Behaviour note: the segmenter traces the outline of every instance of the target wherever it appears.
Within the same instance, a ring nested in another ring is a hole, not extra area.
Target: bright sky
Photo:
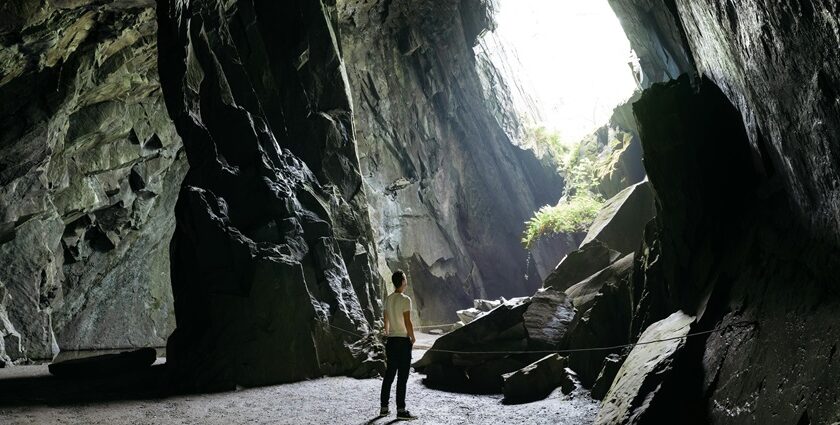
[[[544,126],[559,131],[564,142],[573,143],[607,122],[614,107],[631,96],[636,86],[629,65],[631,48],[615,15],[606,0],[499,0],[497,36],[514,48],[525,72],[523,85],[539,102]]]

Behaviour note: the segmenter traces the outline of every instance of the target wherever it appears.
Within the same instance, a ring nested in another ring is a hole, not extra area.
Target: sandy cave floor
[[[38,397],[39,392],[55,384],[44,365],[0,369],[0,424],[94,424],[112,425],[145,424],[396,424],[393,405],[390,417],[378,418],[378,396],[382,379],[360,380],[342,377],[325,378],[296,383],[222,393],[187,395],[161,398],[131,397],[125,400],[68,402],[60,397]],[[422,376],[412,372],[408,385],[408,409],[421,418],[411,423],[424,424],[591,424],[599,406],[582,391],[565,396],[558,390],[545,400],[521,405],[502,405],[501,395],[472,395],[446,392],[427,388],[422,383]],[[18,405],[3,402],[15,389],[15,385],[23,385],[21,391],[33,394],[27,402]],[[425,337],[417,343],[421,348],[434,338]],[[413,354],[415,360],[422,356],[424,350],[416,349]],[[108,390],[91,383],[94,392]],[[45,388],[32,389],[39,385]]]

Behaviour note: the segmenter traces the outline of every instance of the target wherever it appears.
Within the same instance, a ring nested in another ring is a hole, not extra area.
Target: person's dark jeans
[[[409,375],[411,360],[412,345],[408,337],[388,337],[386,344],[386,354],[387,366],[381,389],[381,406],[386,408],[389,404],[390,392],[395,375],[398,375],[396,394],[397,410],[404,410],[406,406],[405,400],[407,380]]]

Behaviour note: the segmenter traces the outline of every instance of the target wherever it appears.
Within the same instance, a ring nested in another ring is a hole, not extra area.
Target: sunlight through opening
[[[606,0],[499,0],[495,36],[512,49],[520,64],[515,76],[517,84],[533,98],[536,104],[535,125],[544,127],[559,134],[563,143],[574,143],[608,121],[613,108],[630,97],[637,87],[632,71],[633,55],[630,45],[616,16]]]

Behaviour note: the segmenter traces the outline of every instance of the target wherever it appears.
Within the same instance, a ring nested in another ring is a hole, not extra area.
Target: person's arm
[[[389,323],[387,311],[385,311],[383,312],[384,320],[384,335],[387,336],[388,336],[389,330]]]
[[[404,310],[403,314],[406,330],[412,345],[415,343],[416,339],[414,333],[413,324],[411,320],[412,303],[411,299],[406,297],[406,305],[404,306]]]
[[[404,320],[408,336],[412,344],[414,344],[416,340],[414,333],[413,325],[411,319],[411,312],[410,310],[403,313]]]

